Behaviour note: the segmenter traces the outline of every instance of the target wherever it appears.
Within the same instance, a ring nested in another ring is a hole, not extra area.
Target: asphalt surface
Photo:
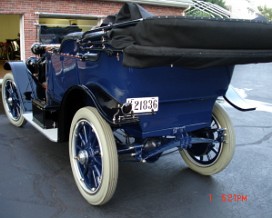
[[[71,171],[69,160],[67,143],[57,144],[49,141],[28,124],[22,128],[16,128],[10,124],[4,114],[1,102],[0,115],[0,218],[22,218],[46,218],[50,217],[73,218],[92,218],[101,217],[105,218],[140,217],[180,217],[234,217],[265,218],[271,217],[272,211],[272,87],[272,64],[257,64],[236,67],[232,83],[250,102],[258,106],[258,110],[251,112],[240,112],[226,105],[225,107],[232,120],[236,133],[237,146],[233,160],[225,170],[218,174],[209,177],[201,176],[191,171],[185,164],[177,153],[162,157],[159,161],[151,164],[121,162],[120,165],[118,186],[115,195],[109,203],[103,206],[95,207],[90,205],[82,198],[75,185]]]

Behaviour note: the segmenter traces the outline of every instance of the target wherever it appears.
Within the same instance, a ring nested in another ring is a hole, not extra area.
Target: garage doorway
[[[6,72],[5,72],[3,68],[3,64],[8,60],[20,60],[21,54],[21,49],[19,48],[22,48],[20,41],[20,35],[21,31],[22,15],[16,14],[0,14],[0,82],[1,84],[1,80]]]

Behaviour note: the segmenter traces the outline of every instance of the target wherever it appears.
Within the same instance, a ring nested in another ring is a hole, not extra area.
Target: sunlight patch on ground
[[[247,92],[252,90],[253,89],[243,88],[245,89],[238,88],[234,88],[237,93],[249,103],[254,106],[256,107],[256,111],[262,111],[272,113],[272,104],[270,103],[259,101],[255,100],[247,99]],[[226,102],[225,105],[225,106],[229,107],[233,107]]]
[[[256,110],[259,111],[269,112],[272,113],[272,104],[265,102],[258,101],[247,99],[245,100],[249,101],[252,105],[256,106]]]

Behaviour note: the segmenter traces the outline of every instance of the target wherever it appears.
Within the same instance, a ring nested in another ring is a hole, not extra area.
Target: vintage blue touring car
[[[238,98],[230,84],[235,63],[240,64],[272,61],[272,43],[267,33],[271,33],[271,24],[247,21],[215,19],[202,19],[186,17],[155,17],[138,5],[127,3],[117,15],[107,17],[101,26],[86,32],[69,33],[59,45],[48,45],[36,43],[32,47],[32,52],[36,55],[24,61],[6,62],[5,69],[13,71],[4,77],[2,87],[2,95],[5,112],[11,123],[21,128],[26,121],[54,142],[69,141],[69,152],[72,171],[78,188],[82,195],[90,204],[101,205],[110,200],[115,191],[118,178],[118,156],[124,155],[124,159],[142,162],[156,162],[162,155],[176,150],[191,169],[203,175],[212,175],[221,171],[228,165],[233,156],[235,145],[235,135],[230,119],[225,111],[217,102],[218,97],[222,96],[235,107],[245,111],[254,109]]]

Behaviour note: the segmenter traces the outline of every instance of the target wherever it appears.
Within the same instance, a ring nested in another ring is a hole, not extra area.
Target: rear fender
[[[114,99],[110,99],[110,98],[104,91],[100,89],[98,94],[97,90],[91,89],[83,85],[76,85],[68,90],[65,94],[61,103],[59,117],[59,125],[58,137],[60,141],[67,141],[68,139],[70,127],[74,114],[81,108],[87,106],[91,106],[96,108],[100,114],[110,125],[114,125],[112,118],[112,113],[116,112],[118,103]],[[107,99],[110,105],[105,105],[101,99]]]
[[[32,111],[32,98],[36,98],[36,94],[35,89],[36,91],[36,85],[31,76],[31,74],[28,69],[25,63],[21,61],[18,61],[14,62],[6,62],[4,65],[4,69],[10,71],[11,69],[14,78],[20,100],[23,106],[24,111]]]
[[[249,102],[244,99],[237,93],[232,85],[229,85],[228,89],[224,97],[225,100],[232,106],[238,110],[243,111],[249,111],[256,110],[256,107],[255,107],[249,103]]]

